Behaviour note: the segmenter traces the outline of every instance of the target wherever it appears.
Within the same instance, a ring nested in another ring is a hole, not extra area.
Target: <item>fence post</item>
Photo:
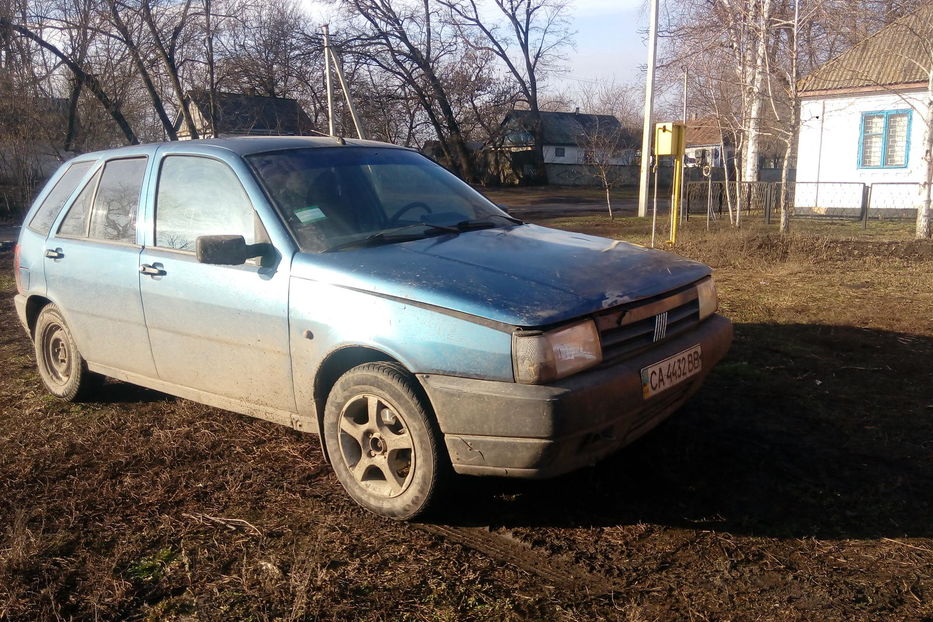
[[[863,184],[862,193],[862,203],[861,207],[862,225],[863,230],[867,229],[871,192],[871,184]]]
[[[764,210],[765,224],[770,226],[771,222],[772,198],[773,193],[772,191],[773,187],[773,183],[769,183],[765,186],[766,190],[764,194]]]
[[[687,181],[685,184],[685,216],[684,220],[689,220],[689,216],[691,209],[691,184],[694,182]]]

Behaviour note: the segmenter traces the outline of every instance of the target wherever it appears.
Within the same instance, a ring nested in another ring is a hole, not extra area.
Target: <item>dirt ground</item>
[[[42,392],[29,344],[12,311],[11,252],[0,256],[0,620],[656,620],[933,620],[933,245],[896,233],[857,239],[801,232],[787,239],[756,231],[706,233],[692,224],[675,250],[715,266],[723,312],[736,323],[734,348],[697,396],[665,425],[598,466],[547,482],[461,479],[435,515],[421,524],[396,523],[371,516],[347,499],[324,462],[315,437],[120,383],[107,383],[95,401],[76,405],[59,402]],[[549,224],[645,241],[643,223],[589,219],[556,219]]]

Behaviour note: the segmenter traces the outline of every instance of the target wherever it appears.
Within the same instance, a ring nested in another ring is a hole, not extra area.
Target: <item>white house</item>
[[[926,128],[928,76],[926,72],[931,62],[924,38],[933,36],[933,6],[924,8],[882,29],[819,68],[799,83],[801,98],[795,206],[798,210],[828,212],[860,209],[864,204],[875,210],[914,210],[921,204],[921,185],[926,178],[923,148]]]

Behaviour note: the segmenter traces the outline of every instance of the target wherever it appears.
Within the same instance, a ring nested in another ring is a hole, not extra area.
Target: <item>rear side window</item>
[[[89,237],[93,239],[127,243],[136,243],[136,220],[142,183],[147,163],[145,158],[111,160],[105,166],[94,201],[89,233]]]
[[[97,183],[100,177],[99,171],[85,186],[76,198],[62,222],[57,234],[72,237],[86,237],[87,233],[87,222]]]
[[[52,189],[40,206],[28,226],[32,230],[43,235],[47,235],[63,206],[76,188],[79,182],[94,162],[77,162],[69,166],[65,172]]]
[[[264,231],[255,214],[250,200],[234,172],[224,163],[207,158],[188,156],[169,156],[163,161],[158,186],[155,222],[156,246],[177,250],[194,251],[197,237],[205,235],[242,235],[248,245],[265,238]]]
[[[58,231],[59,235],[74,237],[89,237],[96,240],[127,243],[136,243],[136,220],[142,184],[147,162],[146,158],[111,160],[82,190],[71,206]]]

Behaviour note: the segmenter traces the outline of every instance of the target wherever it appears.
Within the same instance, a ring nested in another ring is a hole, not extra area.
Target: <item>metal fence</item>
[[[867,225],[869,220],[901,220],[914,219],[923,201],[923,184],[911,182],[889,182],[868,184],[859,182],[788,182],[788,188],[792,219],[832,219],[861,221]],[[685,217],[709,212],[712,218],[729,218],[729,208],[741,207],[741,218],[763,219],[767,224],[780,216],[782,182],[731,182],[727,185],[724,181],[693,181],[686,184],[684,205]]]

